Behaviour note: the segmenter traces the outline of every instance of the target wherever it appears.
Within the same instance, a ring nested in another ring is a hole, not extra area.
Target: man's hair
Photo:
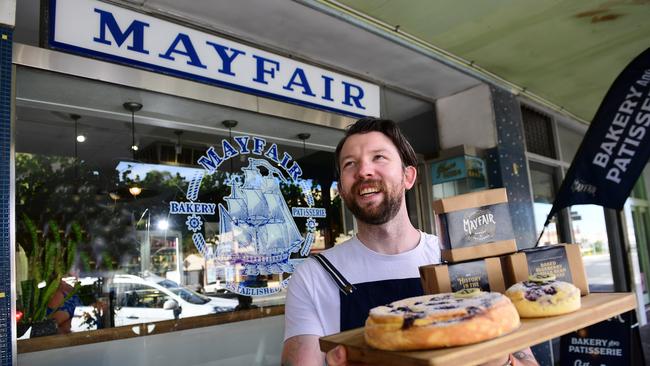
[[[347,128],[345,135],[337,146],[335,156],[336,159],[335,163],[336,171],[340,176],[340,168],[339,161],[342,148],[348,137],[357,134],[363,134],[375,131],[380,132],[389,138],[398,150],[402,163],[404,167],[412,166],[416,167],[418,161],[415,153],[411,145],[402,133],[395,122],[391,120],[367,117],[358,120]]]

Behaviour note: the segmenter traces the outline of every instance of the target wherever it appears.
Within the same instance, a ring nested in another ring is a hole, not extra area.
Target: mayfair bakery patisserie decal
[[[325,218],[326,209],[314,207],[315,202],[309,181],[302,179],[302,169],[288,152],[280,152],[276,144],[255,136],[235,136],[232,144],[226,139],[222,140],[220,152],[212,146],[197,160],[204,170],[196,174],[190,182],[186,194],[187,202],[170,201],[170,214],[185,215],[187,228],[192,232],[192,240],[198,250],[208,262],[213,261],[224,273],[226,290],[249,296],[263,296],[277,292],[288,285],[288,277],[294,270],[295,260],[289,257],[296,252],[304,257],[309,254],[317,225],[316,218]],[[245,156],[247,163],[238,173],[230,174],[226,184],[230,191],[223,202],[213,203],[197,202],[202,181],[205,175],[213,174],[227,161],[236,157],[240,159]],[[207,244],[202,232],[203,218],[207,215],[218,215],[219,231],[216,246]],[[289,208],[280,188],[280,184],[292,184],[299,187],[307,206]],[[256,277],[271,275],[281,276],[278,286],[260,287]],[[306,218],[305,228],[306,236],[302,235],[293,217]]]

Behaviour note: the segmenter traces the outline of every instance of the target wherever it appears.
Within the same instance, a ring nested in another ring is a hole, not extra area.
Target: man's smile
[[[380,192],[380,191],[379,187],[366,187],[361,189],[360,190],[359,195],[364,196]]]

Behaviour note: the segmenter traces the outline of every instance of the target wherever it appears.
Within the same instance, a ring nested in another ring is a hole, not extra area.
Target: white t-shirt
[[[299,335],[313,335],[322,336],[340,332],[340,291],[330,276],[315,259],[309,258],[299,265],[290,279],[285,307],[285,339]],[[355,237],[322,253],[331,263],[350,283],[355,284],[394,279],[419,278],[419,266],[440,263],[440,246],[438,238],[432,234],[421,233],[420,243],[413,250],[395,255],[380,254],[366,247]]]

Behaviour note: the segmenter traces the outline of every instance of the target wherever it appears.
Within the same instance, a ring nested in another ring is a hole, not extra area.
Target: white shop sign
[[[50,0],[50,25],[49,44],[53,48],[131,65],[158,72],[221,86],[249,93],[354,116],[379,116],[379,86],[300,62],[210,34],[130,10],[93,0]]]

